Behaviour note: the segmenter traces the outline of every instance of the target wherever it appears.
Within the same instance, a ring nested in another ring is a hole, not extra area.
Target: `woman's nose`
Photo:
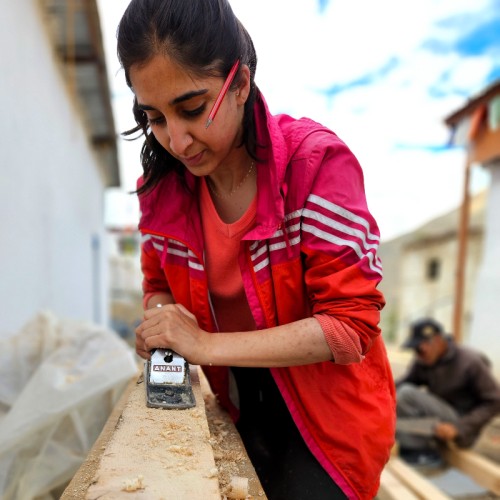
[[[185,156],[186,149],[193,143],[193,138],[186,127],[182,124],[175,121],[175,120],[168,123],[168,135],[169,145],[172,152],[176,155],[181,156]]]

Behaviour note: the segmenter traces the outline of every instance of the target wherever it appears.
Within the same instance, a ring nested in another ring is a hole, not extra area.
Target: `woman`
[[[376,253],[380,233],[366,206],[362,170],[352,153],[334,133],[311,120],[271,115],[254,81],[257,57],[250,37],[225,0],[132,0],[119,25],[118,54],[134,96],[133,112],[138,126],[125,134],[140,131],[146,136],[141,156],[144,173],[138,184],[143,240],[141,261],[144,277],[144,321],[136,330],[136,351],[146,359],[153,348],[171,348],[192,363],[201,365],[221,404],[231,413],[269,499],[373,498],[378,490],[379,478],[393,443],[395,410],[393,381],[378,325],[384,298],[377,288],[382,272]]]

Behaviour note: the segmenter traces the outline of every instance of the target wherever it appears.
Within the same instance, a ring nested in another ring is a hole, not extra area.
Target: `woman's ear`
[[[251,79],[250,78],[250,70],[247,65],[243,64],[240,69],[241,73],[237,89],[236,90],[236,94],[237,104],[241,105],[245,104],[246,101],[250,92]]]

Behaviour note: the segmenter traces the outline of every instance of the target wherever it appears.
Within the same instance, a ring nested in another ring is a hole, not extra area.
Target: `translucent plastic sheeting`
[[[139,371],[132,350],[115,332],[93,324],[60,319],[49,312],[41,312],[24,326],[15,336],[0,341],[0,499],[9,500],[53,499],[51,492],[69,481],[85,458],[107,419],[114,404],[128,381]]]

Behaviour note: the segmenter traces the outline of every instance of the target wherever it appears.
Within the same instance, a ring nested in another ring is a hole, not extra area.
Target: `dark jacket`
[[[396,381],[396,386],[406,383],[410,383],[420,386],[426,386],[430,392],[438,396],[447,402],[459,413],[460,417],[457,426],[459,433],[456,439],[457,446],[470,447],[477,438],[482,428],[496,415],[500,413],[500,388],[491,371],[489,361],[483,354],[464,346],[457,345],[452,339],[448,338],[448,350],[440,360],[432,366],[427,366],[415,359],[406,375]]]

